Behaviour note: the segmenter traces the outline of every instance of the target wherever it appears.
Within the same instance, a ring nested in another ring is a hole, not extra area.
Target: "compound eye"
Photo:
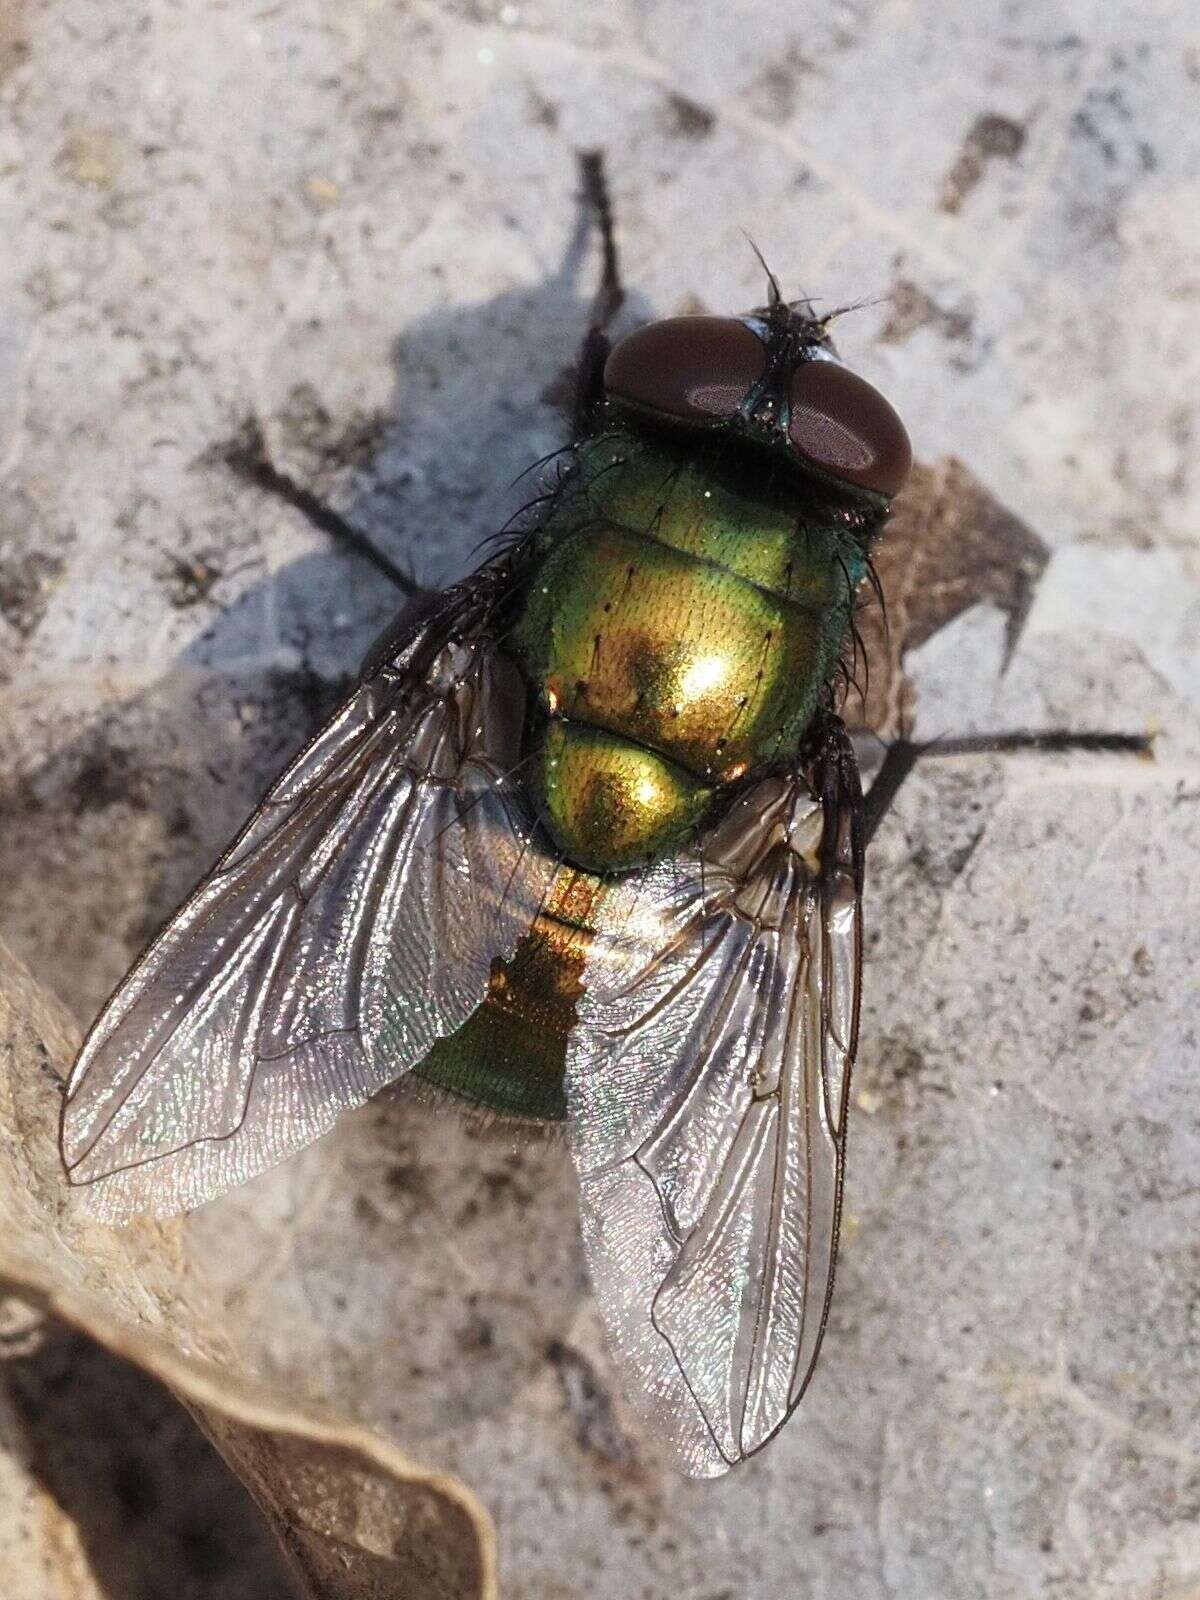
[[[911,467],[912,453],[907,431],[894,409],[873,386],[845,367],[829,361],[805,361],[794,370],[791,381],[789,438],[793,446],[812,464],[830,476],[889,497],[901,489]]]
[[[618,342],[608,357],[604,373],[605,389],[615,399],[664,416],[695,422],[708,422],[732,416],[764,372],[767,356],[762,342],[745,324],[735,319],[710,316],[683,316],[651,323],[634,331]]]

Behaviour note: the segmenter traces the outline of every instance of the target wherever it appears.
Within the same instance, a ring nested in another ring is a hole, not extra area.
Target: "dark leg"
[[[600,151],[581,153],[579,160],[584,201],[593,209],[600,234],[602,250],[602,275],[594,302],[589,327],[603,333],[624,302],[625,291],[621,282],[612,205],[604,170],[603,155]]]
[[[594,151],[579,154],[579,164],[583,198],[594,214],[602,246],[602,273],[577,365],[576,395],[573,408],[576,433],[584,431],[591,415],[603,399],[603,369],[611,345],[606,330],[624,302],[625,292],[621,282],[612,206],[605,176],[602,152]]]
[[[370,563],[404,594],[412,600],[425,593],[414,578],[375,546],[369,538],[311,492],[274,466],[268,456],[262,432],[256,422],[250,422],[236,441],[222,452],[221,459],[237,476],[299,510],[312,524],[347,549]]]
[[[890,745],[864,799],[864,839],[869,842],[916,763],[924,758],[978,753],[1047,752],[1090,752],[1132,754],[1150,758],[1153,753],[1153,737],[1146,735],[1088,732],[1022,730],[1003,734],[966,736],[918,743],[900,739]]]

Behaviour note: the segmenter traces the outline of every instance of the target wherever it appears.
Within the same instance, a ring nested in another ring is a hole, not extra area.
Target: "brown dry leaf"
[[[55,1137],[60,1085],[78,1040],[61,1007],[39,990],[23,967],[0,946],[0,1290],[87,1337],[159,1381],[182,1401],[247,1488],[278,1538],[299,1581],[300,1592],[321,1600],[390,1600],[405,1597],[486,1600],[498,1594],[494,1534],[488,1515],[461,1481],[416,1464],[386,1438],[281,1395],[251,1376],[226,1337],[223,1303],[190,1253],[182,1224],[140,1222],[118,1231],[79,1219],[60,1177]],[[90,1594],[86,1581],[73,1582],[62,1593]]]
[[[845,711],[849,724],[892,739],[912,724],[913,690],[902,669],[905,656],[971,606],[984,600],[1000,608],[1008,618],[1008,652],[1014,648],[1049,553],[1043,543],[1019,518],[1002,506],[959,460],[949,458],[933,466],[915,464],[907,486],[898,498],[874,561],[887,611],[871,600],[856,619],[868,666],[868,678],[856,667],[866,695],[849,694]]]

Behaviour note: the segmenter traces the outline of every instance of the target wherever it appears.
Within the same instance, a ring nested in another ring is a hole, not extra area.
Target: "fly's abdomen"
[[[685,841],[708,810],[714,788],[661,754],[624,736],[583,722],[553,716],[546,725],[533,782],[540,795],[544,822],[569,861],[597,873],[619,871],[669,853]]]
[[[595,871],[617,871],[668,852],[689,837],[721,788],[795,751],[836,658],[846,623],[849,575],[818,531],[801,528],[795,505],[738,492],[664,447],[638,445],[623,461],[610,440],[584,453],[579,483],[541,533],[541,552],[513,642],[547,717],[533,773],[546,824],[569,859]]]

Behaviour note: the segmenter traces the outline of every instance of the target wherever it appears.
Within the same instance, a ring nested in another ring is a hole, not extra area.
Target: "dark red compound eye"
[[[912,453],[906,429],[894,409],[872,385],[848,369],[828,360],[809,360],[796,367],[791,378],[789,439],[794,447],[818,469],[847,483],[891,497],[903,486],[911,467]]]
[[[766,354],[762,341],[741,321],[713,316],[687,316],[660,320],[637,329],[618,342],[607,359],[604,375],[605,389],[613,398],[665,416],[696,422],[716,421],[733,415],[765,370]]]

